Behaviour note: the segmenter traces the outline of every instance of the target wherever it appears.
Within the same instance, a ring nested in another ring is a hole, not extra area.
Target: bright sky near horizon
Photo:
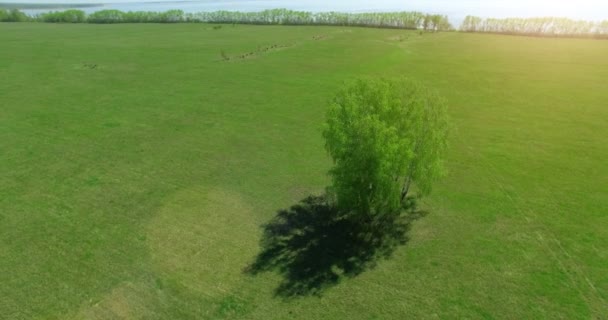
[[[376,11],[384,9],[388,11],[401,10],[413,10],[436,13],[454,14],[458,15],[467,14],[489,17],[522,16],[562,16],[581,19],[598,20],[608,20],[608,0],[284,0],[200,0],[196,2],[208,2],[232,4],[231,8],[240,3],[260,4],[265,7],[297,9],[304,6],[308,8],[322,8],[322,12],[328,9],[339,11],[352,7]],[[182,3],[189,0],[0,0],[0,2],[17,3],[112,3],[161,2],[169,3],[171,2]]]

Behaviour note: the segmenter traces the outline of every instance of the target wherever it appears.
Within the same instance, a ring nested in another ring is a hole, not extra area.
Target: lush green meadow
[[[605,319],[608,308],[608,41],[453,33],[421,34],[412,31],[333,27],[246,26],[214,28],[205,24],[80,25],[0,23],[0,319],[406,319],[429,318],[509,319]],[[285,279],[281,272],[247,273],[260,250],[261,226],[308,195],[321,193],[327,184],[330,161],[324,151],[321,133],[327,102],[343,81],[359,76],[393,76],[406,75],[434,88],[449,101],[451,127],[448,175],[421,204],[428,214],[413,223],[407,235],[409,241],[373,268],[309,295],[283,296],[275,291]]]

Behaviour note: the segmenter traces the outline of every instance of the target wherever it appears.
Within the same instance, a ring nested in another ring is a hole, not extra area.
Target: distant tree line
[[[467,16],[460,27],[460,31],[471,32],[480,32],[510,34],[537,35],[537,36],[590,37],[608,38],[608,20],[597,22],[554,17],[528,18],[509,18],[501,19],[489,18],[485,19],[473,16]]]
[[[115,10],[102,10],[87,15],[84,11],[76,10],[56,11],[29,16],[16,9],[0,9],[0,22],[21,22],[25,21],[57,23],[177,23],[184,22],[199,23],[229,23],[275,25],[279,24],[290,25],[326,25],[361,26],[387,28],[420,29],[431,31],[442,31],[453,30],[447,16],[426,14],[419,12],[362,13],[321,12],[316,13],[283,9],[274,9],[255,12],[221,11],[211,12],[185,13],[180,10],[171,10],[164,12],[150,12],[146,11],[126,12]]]
[[[274,9],[258,12],[241,12],[223,11],[194,13],[184,15],[187,21],[219,23],[269,24],[304,25],[331,25],[354,26],[363,26],[387,28],[420,29],[435,31],[445,31],[453,29],[447,17],[448,16],[426,14],[419,12],[401,12],[367,13],[322,12],[316,13],[283,9]]]
[[[130,11],[129,12],[125,12],[117,10],[103,10],[92,13],[88,17],[86,22],[91,23],[105,24],[112,23],[170,23],[187,22],[185,19],[185,13],[180,10],[171,10],[163,12]]]
[[[33,19],[17,9],[10,9],[8,10],[4,9],[0,9],[0,22],[21,22],[32,21],[30,20]]]
[[[104,10],[98,11],[87,15],[84,11],[75,9],[42,13],[30,16],[15,8],[9,9],[0,8],[0,22],[38,22],[61,23],[214,23],[277,25],[323,25],[360,26],[386,28],[417,29],[431,31],[446,31],[454,29],[446,16],[412,12],[356,13],[330,12],[321,12],[317,13],[284,9],[274,9],[257,12],[222,11],[190,13],[186,13],[181,10],[170,10],[165,12]],[[597,22],[554,17],[530,18],[508,18],[502,19],[467,16],[461,25],[460,30],[466,32],[481,32],[507,34],[516,34],[546,36],[587,37],[608,38],[608,20]]]

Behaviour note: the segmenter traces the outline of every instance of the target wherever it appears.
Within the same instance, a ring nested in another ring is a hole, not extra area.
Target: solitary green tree
[[[429,194],[433,182],[444,174],[443,159],[446,148],[448,122],[445,102],[434,93],[417,83],[406,79],[380,79],[378,80],[358,80],[346,86],[335,96],[327,114],[327,121],[323,132],[327,151],[333,159],[334,165],[330,172],[332,183],[330,190],[340,210],[362,218],[370,218],[381,215],[399,213],[412,186],[416,187],[418,195]]]

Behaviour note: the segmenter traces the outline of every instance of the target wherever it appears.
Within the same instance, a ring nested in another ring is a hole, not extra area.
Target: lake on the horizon
[[[498,3],[469,0],[456,1],[452,0],[412,0],[408,1],[386,0],[371,1],[367,0],[333,1],[311,0],[201,0],[197,1],[130,2],[122,2],[106,3],[100,6],[77,8],[88,13],[106,9],[115,9],[123,11],[165,11],[173,9],[179,9],[189,13],[194,12],[226,10],[231,11],[259,11],[267,9],[282,8],[304,11],[317,12],[330,11],[353,12],[411,11],[448,15],[451,23],[457,28],[467,15],[498,18],[515,17],[557,16],[588,20],[603,20],[608,18],[608,11],[590,7],[580,7],[575,11],[564,7],[556,6],[548,7],[530,2],[514,0],[507,3]],[[23,11],[29,14],[35,14],[55,10],[66,10],[64,9],[28,9]],[[61,3],[70,3],[70,0],[66,0]],[[26,1],[32,3],[37,1]]]

